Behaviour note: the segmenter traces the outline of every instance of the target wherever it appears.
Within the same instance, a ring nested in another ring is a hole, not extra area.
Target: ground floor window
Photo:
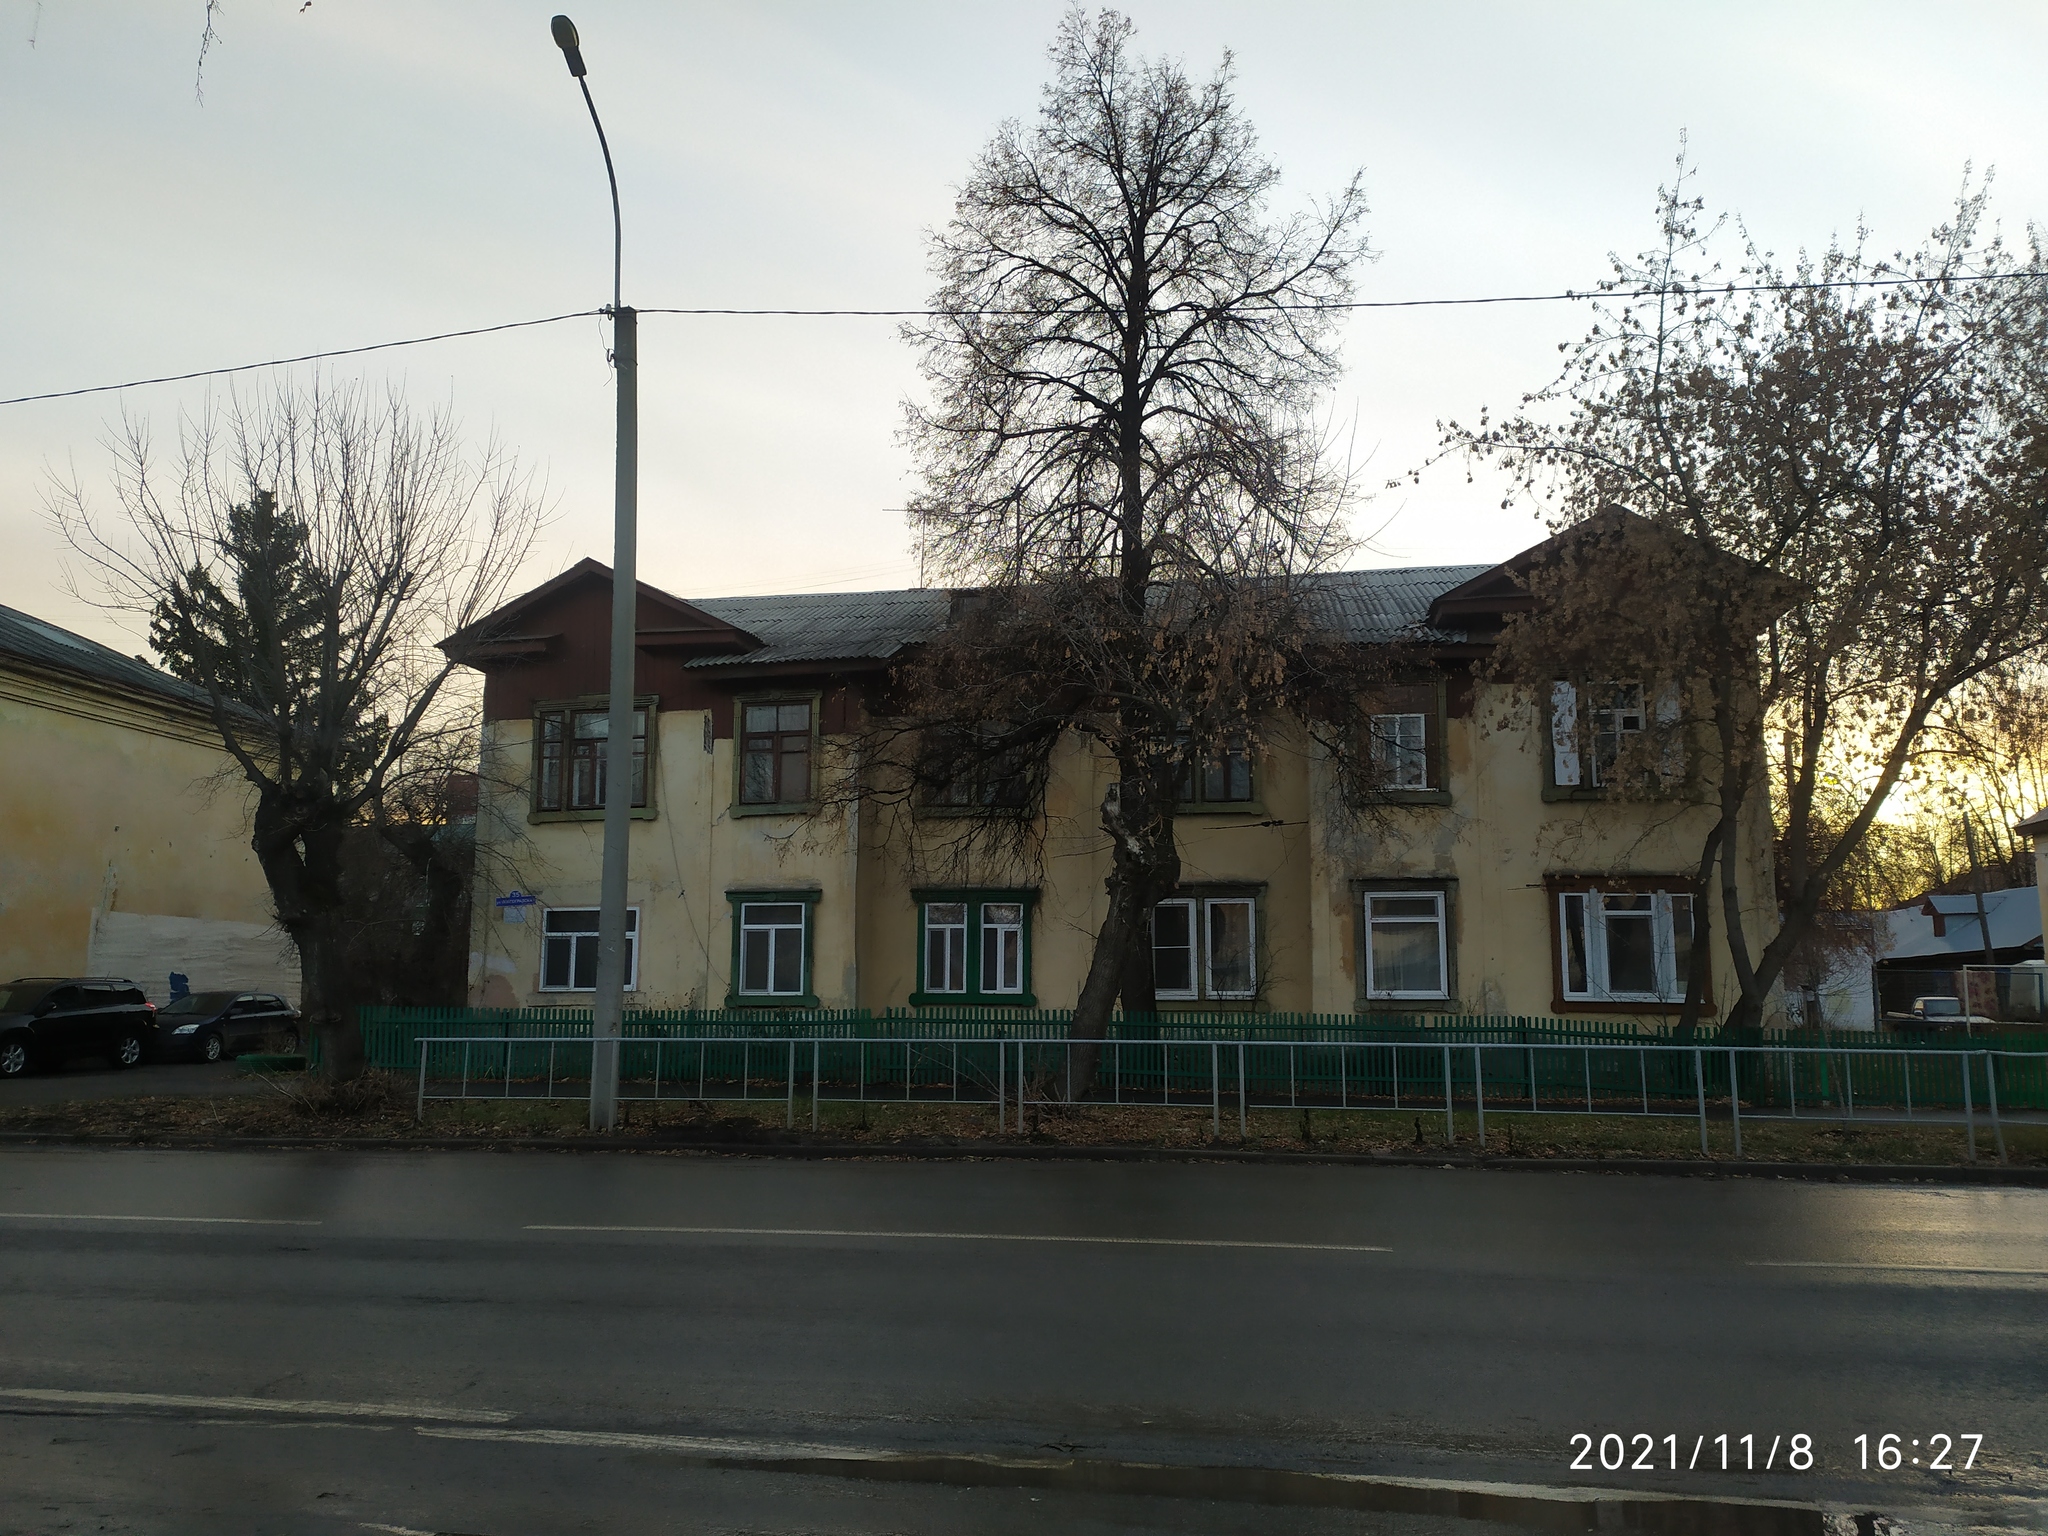
[[[1690,894],[1644,889],[1589,888],[1557,891],[1560,995],[1565,1001],[1677,1003],[1685,999],[1693,957],[1693,912]]]
[[[1031,1006],[1029,920],[1036,893],[1017,890],[919,891],[920,932],[917,988],[912,1003],[986,1003]]]
[[[1445,894],[1440,891],[1402,890],[1364,893],[1365,996],[1374,1000],[1446,1000],[1449,995],[1447,930]]]
[[[814,935],[813,912],[820,893],[809,890],[727,893],[733,909],[734,940],[732,982],[726,1006],[817,1006],[813,976]]]
[[[1156,904],[1151,921],[1155,995],[1168,1000],[1215,999],[1243,1000],[1257,997],[1257,899],[1250,894],[1175,897]]]
[[[595,990],[598,952],[599,910],[595,908],[562,908],[546,910],[543,919],[541,990],[586,991]],[[639,908],[628,907],[626,914],[625,959],[625,989],[634,990],[637,984],[637,929]]]

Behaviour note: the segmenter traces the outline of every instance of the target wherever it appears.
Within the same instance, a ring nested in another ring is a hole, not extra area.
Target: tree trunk
[[[1072,1021],[1068,1093],[1073,1096],[1092,1082],[1113,1004],[1139,966],[1144,966],[1144,996],[1151,996],[1148,914],[1154,904],[1178,885],[1180,869],[1171,814],[1160,813],[1158,799],[1174,792],[1170,774],[1162,786],[1148,764],[1134,758],[1119,765],[1124,776],[1102,805],[1102,824],[1112,844],[1112,869],[1105,883],[1109,903]]]
[[[342,932],[341,915],[331,912],[301,926],[296,936],[300,953],[303,1023],[320,1044],[322,1075],[336,1082],[347,1082],[362,1076],[367,1066],[364,1044],[348,983],[347,947]]]

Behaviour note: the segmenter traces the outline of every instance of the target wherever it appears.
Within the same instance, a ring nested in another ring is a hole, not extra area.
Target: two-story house
[[[1400,646],[1423,670],[1376,701],[1385,803],[1363,818],[1341,804],[1330,765],[1299,731],[1278,723],[1258,749],[1192,765],[1177,828],[1184,884],[1152,914],[1154,975],[1162,1006],[1222,1010],[1668,1017],[1680,1009],[1692,956],[1691,870],[1713,813],[1699,803],[1610,796],[1566,685],[1521,689],[1475,674],[1506,617],[1529,600],[1513,571],[1508,564],[1358,571],[1319,578],[1332,621],[1352,644]],[[630,891],[630,1007],[1072,1007],[1104,908],[1107,859],[1097,813],[1115,766],[1070,737],[1055,754],[1040,804],[877,807],[822,790],[891,662],[945,626],[953,597],[938,590],[686,600],[640,585]],[[472,999],[496,1006],[576,1005],[595,982],[611,572],[586,560],[446,643],[485,677],[484,803],[478,829],[523,891],[478,893]],[[948,858],[949,819],[1002,812],[1035,820],[1032,852]],[[1738,871],[1747,908],[1761,913],[1771,900],[1768,807],[1758,806],[1739,840]],[[1616,737],[1644,727],[1642,690],[1603,689],[1596,732]],[[1709,997],[1734,995],[1724,947],[1712,944]]]

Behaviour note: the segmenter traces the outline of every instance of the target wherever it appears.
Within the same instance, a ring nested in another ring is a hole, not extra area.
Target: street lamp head
[[[582,78],[588,73],[580,51],[580,40],[573,22],[565,15],[558,14],[551,19],[551,31],[554,40],[564,53],[568,68],[573,77]]]

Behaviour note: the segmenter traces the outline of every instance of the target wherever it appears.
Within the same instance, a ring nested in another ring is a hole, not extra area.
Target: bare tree
[[[215,730],[256,797],[251,840],[282,926],[300,953],[304,1012],[322,1044],[324,1068],[340,1079],[360,1074],[364,1053],[353,1010],[366,957],[349,955],[348,844],[353,831],[389,822],[408,785],[465,723],[450,681],[460,661],[434,645],[494,608],[528,550],[543,513],[533,476],[494,443],[469,456],[446,409],[415,414],[398,394],[316,384],[303,390],[287,384],[184,424],[172,466],[162,473],[146,424],[129,422],[115,445],[117,516],[101,517],[77,484],[54,488],[49,509],[71,544],[94,567],[114,605],[149,616],[152,643],[168,669],[208,691]]]
[[[1925,744],[1930,721],[1975,680],[2039,651],[2048,638],[2048,306],[2039,238],[2023,262],[1986,231],[1985,195],[1972,191],[1919,251],[1885,260],[1839,244],[1784,268],[1751,243],[1736,279],[1694,269],[1711,237],[1681,174],[1660,196],[1660,248],[1617,269],[1592,331],[1568,349],[1565,372],[1507,421],[1446,429],[1452,448],[1500,462],[1523,494],[1551,500],[1559,527],[1577,526],[1613,503],[1629,506],[1667,537],[1616,553],[1603,580],[1559,587],[1507,636],[1530,675],[1571,651],[1607,679],[1651,677],[1675,693],[1669,722],[1706,769],[1699,783],[1715,812],[1697,870],[1703,897],[1718,865],[1721,927],[1740,989],[1725,1022],[1755,1026],[1771,988]],[[1779,911],[1742,911],[1736,841],[1745,815],[1777,789]],[[1790,580],[1781,595],[1761,571]]]
[[[907,718],[997,758],[1044,752],[1071,730],[1116,762],[1118,782],[1099,810],[1112,853],[1107,910],[1076,1010],[1075,1034],[1098,1038],[1121,991],[1127,1008],[1151,1009],[1146,914],[1179,880],[1173,816],[1186,764],[1229,750],[1254,750],[1269,711],[1308,686],[1296,669],[1320,654],[1304,578],[1343,555],[1349,480],[1331,469],[1313,414],[1319,392],[1338,375],[1330,306],[1348,297],[1366,207],[1356,178],[1326,205],[1282,219],[1268,212],[1279,170],[1261,155],[1233,96],[1230,60],[1201,82],[1173,62],[1138,58],[1126,18],[1073,10],[1062,21],[1037,122],[1004,124],[974,166],[948,226],[932,238],[935,318],[910,327],[932,398],[907,407],[907,438],[925,473],[909,514],[927,570],[976,592],[974,622],[954,624],[905,698]]]

